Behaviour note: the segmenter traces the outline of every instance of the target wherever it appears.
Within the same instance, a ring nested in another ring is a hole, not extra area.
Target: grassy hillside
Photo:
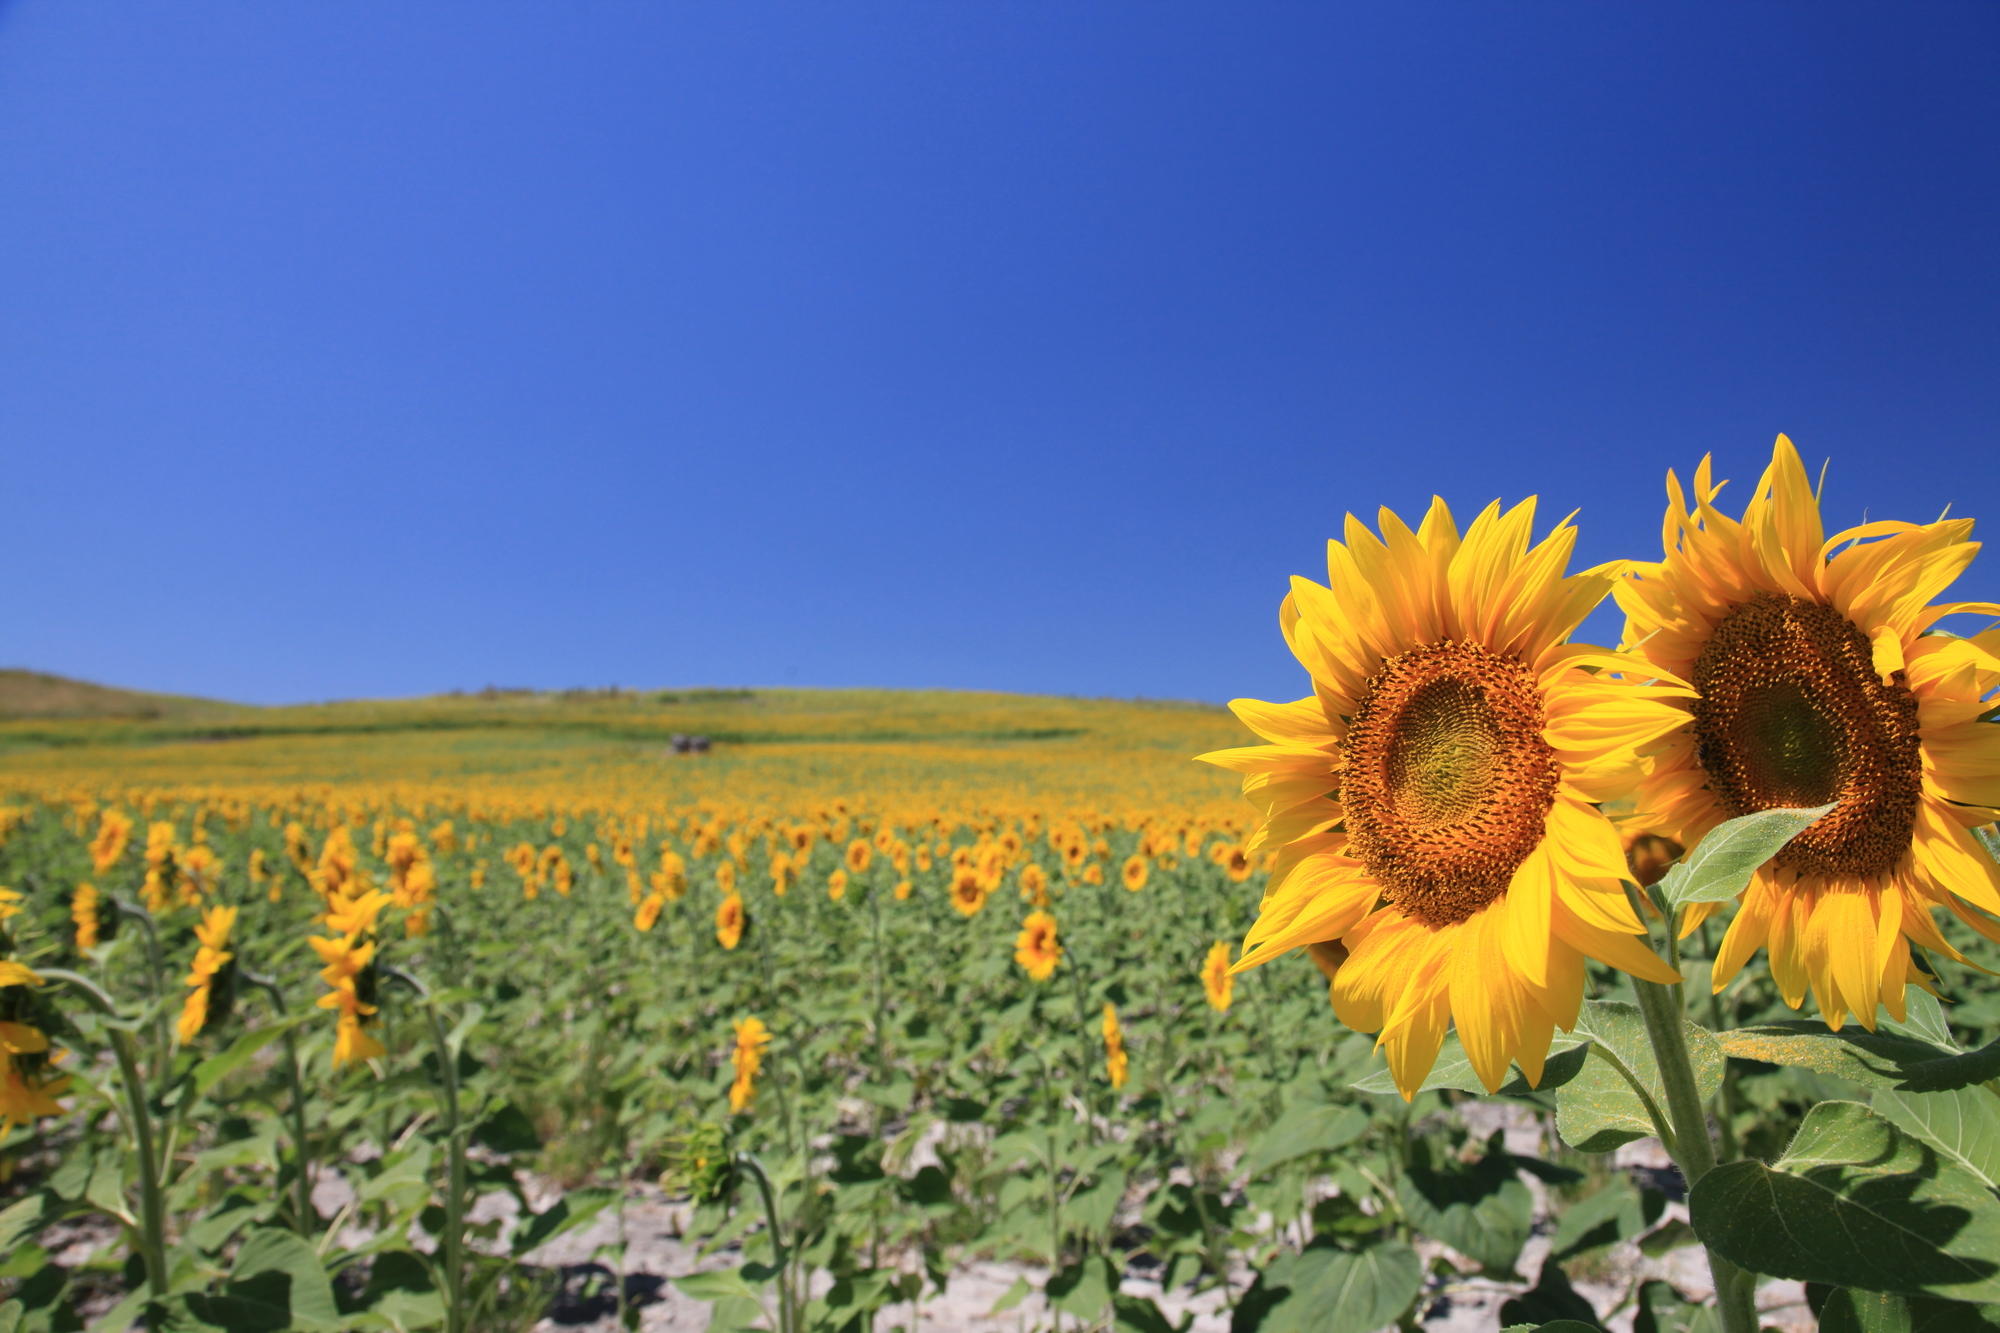
[[[148,693],[100,685],[56,675],[19,668],[0,668],[0,720],[59,719],[191,720],[203,717],[218,717],[242,711],[240,706],[196,698]]]
[[[478,694],[256,708],[165,698],[76,684],[68,709],[9,713],[0,719],[0,789],[29,793],[113,784],[158,792],[228,788],[245,792],[305,784],[448,788],[465,795],[563,791],[593,801],[876,799],[947,793],[965,803],[1061,794],[1123,805],[1134,801],[1202,804],[1234,793],[1234,780],[1190,761],[1191,754],[1251,739],[1225,710],[1207,705],[940,691],[840,690],[488,691]],[[704,756],[676,755],[671,740],[682,734],[707,736],[714,748]]]

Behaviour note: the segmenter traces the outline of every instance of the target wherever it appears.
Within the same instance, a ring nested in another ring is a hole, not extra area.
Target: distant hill
[[[109,718],[143,720],[184,718],[235,711],[239,706],[204,699],[132,691],[20,668],[0,668],[0,719]]]

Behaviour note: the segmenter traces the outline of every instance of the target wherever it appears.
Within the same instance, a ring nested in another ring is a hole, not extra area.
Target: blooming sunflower
[[[718,905],[715,915],[715,930],[718,941],[725,950],[734,950],[740,942],[747,924],[747,916],[744,904],[740,896],[732,892],[725,895]]]
[[[1046,911],[1034,909],[1024,920],[1016,941],[1015,960],[1035,982],[1046,981],[1052,975],[1062,956],[1055,916]]]
[[[1149,869],[1146,857],[1135,854],[1126,859],[1121,870],[1121,876],[1124,886],[1128,891],[1137,892],[1144,888],[1148,878]]]
[[[984,907],[987,897],[987,891],[978,873],[969,866],[955,872],[950,885],[950,897],[953,907],[962,915],[968,917],[975,915]]]
[[[1903,1018],[1912,944],[1958,959],[1937,928],[1932,909],[1946,908],[1988,939],[2000,939],[2000,870],[1970,833],[2000,807],[2000,727],[1983,720],[2000,679],[2000,629],[1968,639],[1930,632],[1948,614],[2000,615],[2000,604],[1932,602],[1974,557],[1970,520],[1875,521],[1825,537],[1817,502],[1795,447],[1780,435],[1769,467],[1737,520],[1717,510],[1709,458],[1695,469],[1691,502],[1670,471],[1661,562],[1631,565],[1616,589],[1631,650],[1698,691],[1674,706],[1680,724],[1648,758],[1640,805],[1665,834],[1690,846],[1718,822],[1762,809],[1837,804],[1756,872],[1719,949],[1712,980],[1719,990],[1763,946],[1782,997],[1796,1009],[1809,989],[1830,1027],[1838,1029],[1850,1015],[1873,1029],[1878,1005]],[[1683,922],[1690,931],[1707,913],[1693,908]]]
[[[1208,952],[1201,967],[1200,974],[1208,1004],[1218,1012],[1226,1012],[1232,1003],[1233,979],[1230,969],[1232,948],[1225,942],[1216,941]]]
[[[1635,779],[1637,749],[1674,729],[1683,715],[1663,701],[1689,692],[1677,681],[1642,686],[1617,673],[1651,668],[1627,656],[1563,640],[1615,581],[1610,567],[1564,576],[1577,531],[1565,521],[1532,547],[1533,499],[1507,510],[1491,504],[1461,536],[1442,499],[1413,531],[1385,508],[1379,538],[1350,515],[1343,541],[1328,542],[1328,586],[1296,578],[1279,614],[1283,635],[1312,678],[1313,694],[1288,704],[1235,700],[1232,710],[1268,744],[1209,753],[1201,758],[1245,775],[1244,792],[1263,815],[1245,853],[1277,852],[1259,914],[1233,972],[1256,966],[1297,947],[1338,943],[1344,951],[1329,988],[1336,1013],[1351,1028],[1378,1032],[1397,1085],[1407,1098],[1422,1084],[1453,1021],[1481,1083],[1496,1090],[1513,1060],[1537,1083],[1555,1027],[1572,1028],[1580,1008],[1586,956],[1660,982],[1677,977],[1649,948],[1621,884],[1627,870],[1618,834],[1596,805],[1624,794]]]

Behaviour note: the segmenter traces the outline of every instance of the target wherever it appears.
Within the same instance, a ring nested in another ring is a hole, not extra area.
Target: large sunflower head
[[[1029,912],[1016,939],[1015,959],[1033,981],[1047,981],[1059,963],[1062,955],[1056,918],[1048,912],[1040,909]]]
[[[1332,1001],[1343,1023],[1379,1033],[1398,1086],[1407,1098],[1424,1080],[1453,1021],[1482,1083],[1497,1089],[1513,1060],[1536,1082],[1555,1027],[1573,1027],[1581,1000],[1584,958],[1595,958],[1657,981],[1675,976],[1647,947],[1622,885],[1626,867],[1619,836],[1596,805],[1630,791],[1638,749],[1674,728],[1684,716],[1663,701],[1688,691],[1675,679],[1642,684],[1622,673],[1660,674],[1632,658],[1563,640],[1610,588],[1615,570],[1563,574],[1577,534],[1567,521],[1531,546],[1534,503],[1485,509],[1462,536],[1440,499],[1414,531],[1385,509],[1379,537],[1350,515],[1344,541],[1329,542],[1327,586],[1296,578],[1279,614],[1286,641],[1312,678],[1313,694],[1288,704],[1235,700],[1235,713],[1268,743],[1201,756],[1244,775],[1244,791],[1263,816],[1246,854],[1277,853],[1260,912],[1235,971],[1311,944],[1333,958]]]
[[[2000,615],[2000,604],[1933,602],[1977,553],[1969,520],[1871,522],[1825,537],[1818,505],[1797,450],[1781,435],[1769,466],[1737,519],[1720,512],[1708,458],[1695,469],[1691,498],[1670,471],[1661,561],[1631,565],[1616,590],[1632,652],[1693,684],[1697,694],[1676,704],[1681,723],[1649,758],[1640,803],[1660,829],[1688,846],[1724,819],[1770,808],[1836,805],[1756,873],[1718,953],[1713,982],[1725,985],[1759,947],[1767,947],[1779,991],[1796,1008],[1810,990],[1831,1027],[1853,1016],[1872,1029],[1879,1004],[1902,1019],[1912,943],[1957,957],[1938,931],[1930,909],[1946,907],[1989,938],[1999,938],[2000,870],[1970,834],[2000,807],[2000,727],[1984,720],[2000,677],[2000,629],[1966,639],[1931,631],[1948,614]],[[1684,921],[1690,930],[1706,912],[1696,908]]]

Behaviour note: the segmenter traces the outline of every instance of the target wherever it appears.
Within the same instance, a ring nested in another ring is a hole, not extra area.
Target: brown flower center
[[[1694,665],[1692,681],[1701,696],[1692,706],[1701,763],[1720,802],[1732,816],[1779,807],[1809,807],[1837,801],[1836,809],[1814,823],[1777,855],[1776,864],[1801,874],[1869,878],[1889,871],[1907,850],[1922,782],[1916,699],[1899,670],[1886,682],[1876,673],[1867,636],[1830,605],[1765,592],[1731,610],[1716,627]]]
[[[1350,845],[1402,912],[1435,928],[1463,921],[1503,894],[1516,868],[1540,842],[1558,782],[1554,752],[1541,735],[1545,715],[1533,673],[1520,661],[1468,643],[1446,641],[1410,650],[1387,660],[1372,679],[1349,725],[1342,788]]]

